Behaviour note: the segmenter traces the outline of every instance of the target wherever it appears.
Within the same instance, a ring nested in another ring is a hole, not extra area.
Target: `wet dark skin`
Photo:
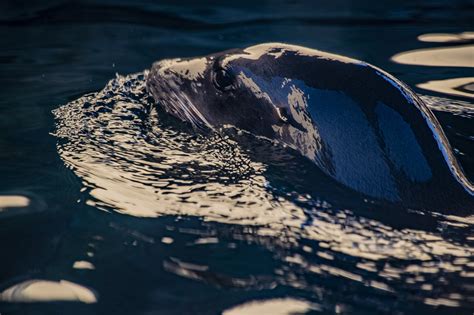
[[[160,61],[154,64],[148,75],[147,88],[160,106],[173,115],[192,124],[197,128],[212,128],[229,125],[281,142],[299,151],[317,165],[322,171],[347,187],[371,198],[405,206],[411,208],[470,216],[474,207],[474,188],[461,169],[439,123],[425,104],[409,87],[384,71],[364,62],[303,47],[277,43],[271,43],[233,50],[193,59],[176,59]]]

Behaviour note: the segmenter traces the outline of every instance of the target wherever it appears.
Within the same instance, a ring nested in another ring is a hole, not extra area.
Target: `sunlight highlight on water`
[[[329,180],[317,172],[306,172],[311,164],[293,151],[231,128],[208,134],[195,132],[161,112],[148,97],[144,84],[144,73],[116,77],[102,91],[84,96],[56,110],[58,150],[63,160],[83,181],[83,202],[109,212],[119,212],[133,217],[194,216],[206,221],[224,223],[237,228],[231,238],[248,240],[268,247],[281,262],[270,280],[258,274],[240,278],[209,272],[207,266],[173,258],[163,261],[164,270],[179,276],[220,286],[243,287],[269,287],[279,284],[314,293],[336,290],[329,284],[315,285],[308,282],[310,277],[333,278],[392,296],[407,290],[417,292],[411,299],[430,305],[458,306],[474,304],[474,288],[458,282],[457,278],[474,278],[474,239],[464,237],[473,229],[474,219],[443,216],[439,214],[412,212],[407,209],[391,209],[361,201],[342,205],[324,190],[335,190],[337,197],[344,200],[344,194]],[[220,242],[219,235],[202,235],[192,246],[209,246]],[[86,261],[77,261],[74,268],[90,269],[95,267]],[[161,239],[163,245],[175,244],[172,235]],[[412,223],[402,227],[398,220]],[[453,239],[451,231],[460,231]],[[396,220],[390,211],[396,211]],[[382,306],[384,297],[379,297]]]

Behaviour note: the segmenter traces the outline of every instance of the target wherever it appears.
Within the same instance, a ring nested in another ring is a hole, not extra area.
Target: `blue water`
[[[472,77],[472,63],[462,66],[403,65],[392,60],[393,55],[413,50],[464,47],[473,41],[424,42],[417,39],[418,35],[434,33],[456,34],[473,30],[473,7],[469,1],[387,1],[377,4],[372,1],[274,1],[225,3],[221,1],[188,2],[164,1],[67,1],[32,2],[7,2],[0,5],[0,65],[0,263],[0,314],[219,314],[225,311],[241,314],[261,306],[260,314],[272,314],[271,305],[283,312],[285,308],[302,313],[329,313],[472,314],[474,307],[474,223],[472,219],[404,209],[383,209],[354,201],[351,194],[332,184],[305,159],[293,152],[229,130],[217,135],[197,134],[155,107],[143,87],[143,72],[156,60],[171,57],[195,56],[263,42],[278,41],[302,45],[364,60],[388,71],[414,88],[436,113],[468,178],[474,178],[474,133],[472,96],[438,92],[415,87],[430,81]],[[82,291],[61,300],[51,286],[62,280],[81,286]],[[30,280],[51,285],[33,290],[29,298],[16,286]],[[47,301],[38,302],[39,291]]]

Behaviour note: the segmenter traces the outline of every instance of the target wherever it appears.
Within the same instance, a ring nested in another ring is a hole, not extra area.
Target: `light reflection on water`
[[[305,301],[295,299],[287,298],[285,299],[275,299],[259,301],[254,301],[242,304],[234,307],[223,312],[223,315],[237,315],[266,314],[281,315],[300,314],[304,314],[312,310],[316,310],[320,311],[322,309],[316,304],[312,304]]]
[[[56,302],[60,301],[75,302],[80,302],[88,304],[95,303],[97,302],[97,296],[95,292],[83,286],[65,280],[53,281],[35,279],[22,282],[4,290],[3,292],[0,292],[0,301],[11,302],[33,303],[38,302]]]
[[[474,40],[474,32],[463,32],[461,33],[456,34],[446,33],[433,33],[423,34],[419,36],[418,35],[418,40],[422,42],[446,43],[459,42],[463,42],[471,40]]]
[[[474,32],[463,32],[458,34],[441,33],[423,34],[418,36],[418,40],[422,42],[459,44],[457,46],[451,47],[435,47],[402,52],[392,56],[391,60],[399,64],[438,67],[459,67],[474,68],[474,45],[468,44],[474,40]],[[470,98],[474,98],[474,77],[463,77],[461,78],[456,78],[436,80],[432,80],[417,84],[417,87],[426,90],[445,94]]]
[[[462,77],[464,78],[459,78],[429,81],[424,83],[417,84],[417,87],[423,89],[441,93],[470,98],[474,98],[474,77]]]
[[[437,214],[411,212],[406,209],[392,209],[379,205],[368,204],[363,200],[344,203],[339,200],[354,200],[321,174],[309,171],[311,164],[294,152],[232,129],[226,129],[214,134],[197,134],[156,109],[144,90],[144,73],[124,77],[119,76],[98,93],[90,94],[55,110],[58,126],[56,134],[59,138],[58,150],[63,160],[83,181],[83,197],[86,203],[108,212],[118,212],[134,217],[193,216],[209,222],[223,223],[229,226],[225,233],[169,229],[169,234],[161,239],[163,246],[174,246],[177,252],[185,252],[184,245],[175,243],[172,235],[190,233],[199,236],[191,243],[193,247],[216,246],[225,241],[230,251],[238,240],[258,244],[270,250],[278,262],[264,274],[241,271],[239,277],[228,272],[214,272],[205,257],[166,257],[163,261],[164,270],[175,275],[221,287],[241,289],[268,289],[277,286],[287,286],[310,293],[315,302],[331,304],[323,298],[327,292],[337,292],[337,287],[319,279],[336,279],[345,285],[365,287],[380,293],[368,293],[377,308],[382,308],[386,297],[415,292],[406,299],[430,305],[442,305],[452,307],[474,305],[474,288],[465,284],[468,278],[474,278],[474,239],[467,237],[474,223],[473,218],[448,217]],[[114,224],[113,229],[119,229],[146,243],[155,244],[154,238]],[[358,298],[356,293],[338,297],[346,304],[352,304]],[[93,266],[80,261],[79,266]]]
[[[463,46],[440,48],[435,48],[421,49],[399,53],[392,57],[392,60],[401,64],[416,65],[431,66],[454,67],[474,67],[474,57],[473,53],[474,49],[474,45],[463,45]]]

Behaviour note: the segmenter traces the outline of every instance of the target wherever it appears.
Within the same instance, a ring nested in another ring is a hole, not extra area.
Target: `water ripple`
[[[169,257],[163,261],[163,268],[170,273],[219,287],[260,289],[286,286],[307,292],[320,303],[329,292],[338,296],[339,305],[360,303],[361,293],[368,292],[371,298],[364,302],[381,311],[390,312],[390,300],[396,295],[404,295],[406,299],[432,307],[474,307],[474,288],[467,283],[474,277],[474,240],[472,236],[474,219],[444,216],[440,214],[415,212],[408,209],[393,209],[388,206],[373,204],[343,189],[322,174],[296,152],[231,128],[214,133],[198,133],[160,111],[148,96],[144,86],[145,72],[112,79],[102,91],[86,95],[54,111],[57,121],[58,152],[65,163],[83,182],[82,192],[87,204],[108,212],[117,212],[136,217],[191,216],[226,227],[204,235],[199,232],[194,241],[186,245],[175,243],[172,234],[162,238],[162,245],[191,247],[216,246],[228,239],[228,245],[243,241],[257,244],[270,250],[278,263],[270,274],[232,275],[225,271],[215,271],[207,265],[205,258],[198,255],[190,261],[177,257]],[[146,242],[154,245],[155,239],[145,235]],[[337,292],[340,285],[346,286],[345,293]],[[188,233],[182,229],[172,233]]]

